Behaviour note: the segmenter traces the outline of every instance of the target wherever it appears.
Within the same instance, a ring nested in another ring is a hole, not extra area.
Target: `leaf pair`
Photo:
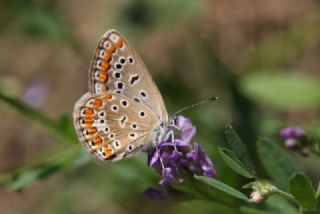
[[[231,150],[225,148],[221,148],[219,149],[219,153],[221,156],[224,162],[232,169],[239,174],[245,177],[250,178],[255,178],[256,176],[256,172],[253,164],[250,158],[246,147],[240,138],[234,130],[230,124],[229,123],[226,127],[225,133],[227,140],[227,142]]]

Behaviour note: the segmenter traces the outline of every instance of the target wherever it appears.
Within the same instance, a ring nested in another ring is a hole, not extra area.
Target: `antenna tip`
[[[215,101],[213,100],[218,100],[220,98],[218,97],[213,97],[209,100]]]

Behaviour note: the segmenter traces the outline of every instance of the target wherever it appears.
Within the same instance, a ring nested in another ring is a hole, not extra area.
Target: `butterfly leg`
[[[170,140],[171,138],[171,141],[173,144],[175,150],[177,151],[177,149],[175,141],[175,135],[174,130],[170,130],[166,135],[165,139],[166,139]]]

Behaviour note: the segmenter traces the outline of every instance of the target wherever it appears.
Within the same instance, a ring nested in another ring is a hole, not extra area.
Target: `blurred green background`
[[[101,35],[110,28],[115,28],[127,38],[140,54],[155,80],[164,98],[168,111],[172,113],[191,103],[214,96],[221,97],[219,101],[183,113],[197,126],[196,141],[200,143],[213,161],[221,180],[237,188],[246,182],[224,165],[217,152],[217,148],[226,145],[223,131],[226,123],[231,122],[247,146],[261,173],[265,173],[256,154],[256,141],[259,136],[278,138],[279,129],[288,126],[300,126],[320,138],[320,27],[320,6],[317,0],[271,0],[267,1],[229,0],[90,0],[69,0],[0,0],[0,99],[6,102],[0,102],[1,121],[0,168],[0,213],[113,213],[117,214],[136,213],[254,213],[244,208],[242,203],[231,198],[229,202],[237,205],[230,206],[212,201],[194,200],[152,201],[142,195],[146,187],[155,186],[161,177],[151,168],[147,167],[145,154],[110,165],[99,164],[83,151],[75,136],[70,121],[74,103],[88,90],[87,73],[92,55]],[[320,178],[319,159],[312,156],[305,158],[290,152],[296,163],[315,181]],[[267,202],[256,207],[263,210],[268,206]]]

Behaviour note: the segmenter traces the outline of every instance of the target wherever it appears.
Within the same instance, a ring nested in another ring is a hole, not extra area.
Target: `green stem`
[[[290,194],[284,191],[277,188],[276,187],[275,193],[277,193],[287,199],[295,203],[297,203],[293,196]]]
[[[0,183],[6,183],[10,181],[18,174],[22,174],[27,171],[43,164],[56,162],[60,161],[62,162],[67,161],[71,158],[78,154],[80,150],[80,147],[77,147],[74,146],[67,148],[59,152],[54,152],[53,155],[49,156],[45,156],[44,158],[40,158],[32,161],[25,165],[20,167],[15,170],[8,172],[4,172],[0,174]]]

